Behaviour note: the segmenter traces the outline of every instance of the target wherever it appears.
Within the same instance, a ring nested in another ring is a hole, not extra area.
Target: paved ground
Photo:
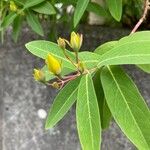
[[[29,31],[24,31],[24,36],[21,37],[19,42],[16,44],[13,43],[10,38],[10,33],[8,33],[7,38],[4,45],[0,45],[0,150],[67,150],[81,150],[77,134],[75,122],[75,111],[74,107],[58,125],[54,128],[48,131],[44,131],[44,124],[45,120],[39,118],[37,113],[39,109],[43,109],[47,112],[51,105],[54,97],[56,95],[56,91],[52,89],[46,87],[34,81],[32,77],[32,71],[35,66],[41,66],[42,61],[29,54],[26,50],[24,46],[25,43],[34,39],[38,39],[40,37],[33,36]],[[85,34],[84,40],[85,39],[84,45],[87,44],[83,49],[90,49],[97,46],[105,41],[108,41],[113,39],[117,39],[128,33],[128,31],[119,30],[100,27],[87,27],[80,31]],[[126,138],[121,132],[117,125],[113,122],[110,127],[108,131],[104,132],[103,139],[102,150],[134,150],[134,147]],[[128,71],[132,76],[135,80],[145,99],[150,100],[150,76],[138,70],[133,67],[126,67]],[[89,35],[90,31],[92,33]]]

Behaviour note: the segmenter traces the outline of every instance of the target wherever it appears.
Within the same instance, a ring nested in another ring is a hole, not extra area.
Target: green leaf
[[[150,73],[150,64],[145,64],[147,65],[137,65],[137,67],[138,67],[142,70],[147,73]]]
[[[45,128],[48,129],[53,127],[57,122],[61,120],[71,107],[74,103],[76,101],[77,95],[77,91],[80,80],[80,77],[79,77],[74,80],[70,81],[59,93],[56,97],[52,106],[52,108],[51,108],[47,118]]]
[[[108,17],[109,15],[107,11],[100,5],[94,2],[89,2],[87,7],[86,8],[87,11],[95,13],[96,15],[101,16]],[[70,5],[71,4],[74,6],[76,6],[77,2],[77,0],[62,0],[61,2],[64,4]],[[56,1],[59,2],[58,0]]]
[[[101,79],[106,99],[107,103],[114,118],[116,122],[117,122],[121,129],[137,148],[142,150],[146,150],[150,149],[150,113],[149,109],[146,104],[139,92],[133,81],[129,78],[119,66],[111,67],[107,66],[109,67],[106,67],[102,70]]]
[[[98,65],[99,67],[103,65],[110,65],[127,64],[150,64],[150,32],[148,31],[145,31],[141,32],[135,33],[120,40],[118,42],[113,48],[104,54],[102,56]]]
[[[48,53],[50,53],[60,60],[62,60],[63,67],[69,68],[73,70],[76,70],[76,68],[72,65],[68,59],[66,59],[62,50],[57,44],[47,41],[41,40],[40,40],[38,41],[34,41],[30,42],[25,45],[28,50],[33,54],[43,59],[45,59],[47,57]],[[80,52],[79,55],[79,57],[87,68],[91,68],[97,65],[99,61],[100,56],[97,54],[96,54],[89,52]],[[75,57],[74,53],[70,52],[66,50],[67,54],[69,55],[72,60],[75,60]]]
[[[107,42],[101,45],[94,50],[94,52],[100,55],[102,55],[109,51],[110,50],[115,47],[115,45],[119,42],[117,41],[109,41],[111,42]]]
[[[78,0],[74,15],[74,27],[76,27],[79,22],[87,7],[90,0]]]
[[[97,66],[98,62],[99,62],[100,56],[97,54],[90,52],[85,52],[87,51],[83,52],[79,52],[79,59],[84,63],[85,67],[89,69],[94,67]]]
[[[25,4],[24,5],[24,9],[28,9],[27,8],[35,6],[45,1],[46,0],[26,0]]]
[[[21,30],[23,19],[24,18],[20,15],[16,17],[13,23],[13,31],[12,36],[14,41],[17,42],[18,38],[19,35]]]
[[[34,10],[36,12],[43,14],[49,15],[56,14],[56,12],[53,6],[50,2],[46,1],[47,2],[44,2],[40,4],[33,7],[32,6],[32,10]]]
[[[111,14],[114,18],[115,20],[119,22],[121,20],[122,12],[122,0],[106,0],[109,10]]]
[[[75,70],[75,67],[71,64],[69,60],[66,59],[61,48],[56,44],[52,42],[41,40],[37,40],[39,41],[34,41],[30,42],[25,45],[28,50],[33,54],[43,59],[45,59],[49,53],[50,53],[58,59],[62,61],[63,67],[69,68]],[[72,57],[71,58],[75,56],[73,54],[68,52],[70,54],[68,55]]]
[[[108,17],[109,15],[107,11],[100,5],[96,3],[93,2],[89,2],[89,3],[86,9],[87,11],[92,12],[99,16]]]
[[[103,55],[104,54],[113,48],[118,44],[118,41],[112,41],[105,43],[96,48],[94,52],[100,55]],[[147,73],[150,73],[150,65],[148,64],[144,65],[135,65],[142,70]]]
[[[24,0],[14,0],[14,2],[18,5],[19,5],[23,6],[24,4]]]
[[[80,82],[78,90],[77,104],[76,113],[77,127],[80,140],[81,144],[83,150],[98,150],[100,149],[101,133],[100,117],[96,95],[94,88],[93,81],[92,83],[92,78],[90,74],[88,74],[83,76]]]
[[[102,86],[101,82],[100,77],[101,70],[98,70],[95,74],[93,78],[93,81],[96,94],[98,102],[100,115],[101,119],[101,125],[102,129],[104,129],[108,128],[111,120],[111,114],[106,102],[104,95]]]
[[[10,14],[6,16],[3,21],[1,25],[2,28],[7,28],[14,20],[17,16],[18,15],[14,12],[10,12],[12,13],[8,13]]]
[[[33,12],[29,11],[27,11],[27,17],[26,15],[27,19],[27,22],[28,24],[32,29],[34,31],[38,34],[42,36],[44,36],[44,32],[40,23],[37,17]]]

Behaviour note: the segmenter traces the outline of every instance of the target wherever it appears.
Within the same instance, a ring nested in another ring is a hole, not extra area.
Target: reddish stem
[[[144,11],[142,16],[135,26],[131,32],[131,34],[136,32],[137,30],[146,18],[149,8],[149,0],[145,0]]]

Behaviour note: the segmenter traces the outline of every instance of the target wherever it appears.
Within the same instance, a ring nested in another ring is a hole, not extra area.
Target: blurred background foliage
[[[31,0],[0,0],[0,22],[1,42],[4,42],[4,35],[6,30],[11,26],[12,28],[12,38],[16,43],[23,27],[30,27],[34,32],[43,37],[47,32],[50,40],[55,41],[57,38],[57,32],[56,27],[60,24],[67,27],[69,31],[77,29],[79,24],[88,24],[89,16],[89,12],[92,12],[98,16],[104,17],[105,21],[104,25],[107,26],[120,27],[120,26],[132,28],[134,26],[141,16],[143,11],[144,1],[142,0],[120,0],[118,4],[117,3],[118,8],[112,3],[117,0],[104,0],[104,4],[102,7],[99,3],[92,2],[89,0]],[[144,25],[144,27],[149,27],[148,21]],[[48,26],[45,28],[44,26]]]

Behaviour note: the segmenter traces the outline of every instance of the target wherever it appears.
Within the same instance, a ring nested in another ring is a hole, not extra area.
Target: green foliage
[[[142,32],[138,32],[123,38],[118,41],[112,41],[104,44],[95,49],[94,53],[90,52],[77,52],[73,50],[72,52],[65,49],[61,48],[57,44],[46,41],[35,41],[25,44],[28,50],[35,55],[43,59],[50,53],[58,59],[62,61],[62,73],[58,76],[51,74],[46,66],[42,69],[47,77],[45,84],[55,87],[61,84],[68,82],[56,97],[48,115],[46,123],[46,130],[52,127],[60,120],[61,120],[76,100],[76,116],[78,133],[81,144],[83,150],[100,150],[101,134],[102,130],[108,128],[112,117],[114,118],[116,122],[124,133],[137,148],[142,150],[146,150],[150,149],[150,111],[143,98],[139,92],[136,86],[129,76],[117,65],[124,64],[134,64],[143,69],[144,71],[149,72],[150,56],[150,31],[144,31]],[[68,45],[71,44],[66,40]]]
[[[76,100],[78,90],[78,86],[80,81],[80,77],[74,80],[69,82],[59,93],[56,97],[53,104],[51,109],[50,110],[47,121],[46,122],[45,128],[48,129],[52,127],[60,120],[61,120],[71,107],[74,103]]]
[[[108,7],[111,14],[117,21],[120,21],[121,20],[122,12],[122,0],[106,0],[107,2]]]
[[[121,129],[132,142],[136,145],[138,149],[143,149],[147,150],[150,149],[150,140],[149,136],[150,126],[150,112],[143,99],[132,80],[126,75],[119,66],[112,67],[108,66],[102,70],[101,79],[106,99],[107,102],[113,116],[116,121],[120,127]]]
[[[47,0],[33,0],[35,1],[31,0],[26,0],[25,4],[24,5],[24,9],[35,6]]]
[[[33,12],[29,11],[27,11],[27,22],[28,24],[32,29],[34,31],[38,34],[42,36],[44,35],[44,33],[41,25],[38,18],[37,19],[37,15],[36,17]]]
[[[5,17],[1,24],[1,28],[7,28],[14,20],[17,16],[18,15],[14,12],[12,12],[8,15],[6,16],[8,17]]]
[[[115,44],[114,48],[113,48],[102,56],[98,65],[99,66],[106,65],[110,65],[127,64],[148,64],[150,59],[149,48],[150,36],[150,32],[144,31],[146,32],[138,32],[134,34],[124,38],[120,39],[117,44]],[[144,50],[143,48],[144,46]]]
[[[11,25],[12,25],[13,29],[13,38],[15,42],[17,41],[20,31],[21,29],[22,31],[22,24],[24,21],[25,20],[35,33],[36,33],[42,36],[44,35],[44,30],[43,32],[42,26],[39,19],[43,19],[44,18],[40,18],[39,15],[43,16],[44,15],[48,15],[43,17],[47,18],[47,21],[49,21],[48,17],[56,14],[55,6],[49,2],[45,0],[31,0],[21,1],[23,0],[6,1],[2,0],[0,4],[1,9],[0,14],[0,31],[3,32]],[[13,3],[13,4],[11,3],[12,1]]]
[[[17,42],[18,37],[21,31],[22,24],[23,22],[23,18],[21,16],[17,16],[14,21],[13,24],[13,31],[12,36],[14,41]]]
[[[42,14],[51,15],[56,14],[56,12],[54,8],[51,3],[46,1],[46,2],[40,4],[33,7],[32,10],[33,10],[38,13]]]
[[[94,74],[93,81],[95,90],[98,102],[100,114],[101,124],[102,129],[105,129],[109,127],[109,122],[110,124],[111,118],[112,118],[111,113],[108,107],[107,103],[105,99],[104,93],[101,82],[100,78],[101,70],[99,70]]]
[[[53,54],[55,57],[62,61],[63,66],[64,68],[68,68],[74,70],[75,70],[75,67],[71,64],[70,64],[69,60],[66,59],[61,48],[56,44],[48,41],[44,41],[40,40],[38,41],[34,41],[30,42],[27,44],[26,45],[27,49],[33,54],[43,59],[45,59],[48,54],[49,53]],[[79,57],[87,68],[91,68],[96,65],[99,61],[99,55],[95,54],[96,53],[86,52],[81,52],[80,54],[79,52]],[[75,57],[73,53],[69,51],[66,50],[67,54],[74,60],[75,60]]]
[[[97,99],[91,75],[89,74],[83,76],[79,85],[77,100],[76,117],[77,123],[77,127],[81,144],[83,150],[99,150],[101,138],[100,137],[101,132],[100,117],[99,112]]]
[[[24,22],[28,24],[34,32],[42,36],[44,35],[44,30],[43,32],[42,26],[40,22],[44,22],[43,21],[50,23],[50,27],[51,34],[53,31],[53,36],[50,36],[51,39],[56,40],[55,38],[56,34],[55,27],[58,21],[59,22],[70,24],[70,29],[72,26],[72,20],[73,22],[73,28],[76,28],[80,21],[84,15],[85,11],[90,12],[92,12],[99,16],[103,16],[105,18],[106,22],[107,23],[111,21],[113,21],[113,17],[116,21],[121,21],[123,15],[124,22],[126,22],[126,24],[132,24],[128,21],[129,19],[125,16],[130,16],[128,11],[128,7],[134,6],[135,3],[135,8],[131,10],[134,12],[135,9],[137,20],[140,16],[141,12],[143,3],[142,4],[141,0],[137,0],[137,3],[133,2],[133,0],[129,3],[128,1],[116,0],[110,0],[104,1],[104,6],[100,6],[102,5],[96,3],[89,0],[64,0],[60,1],[56,0],[55,1],[37,0],[15,0],[9,1],[1,0],[0,5],[0,30],[2,38],[2,41],[6,29],[11,25],[12,25],[14,31],[13,36],[14,41],[16,42],[18,38],[20,32],[18,31],[22,30],[22,22]],[[71,5],[75,6],[74,7],[74,15],[72,16],[71,17],[72,13],[67,14],[69,13],[66,11],[66,7]],[[58,8],[57,5],[58,4],[62,3],[62,7]],[[13,25],[17,24],[17,28]],[[123,10],[128,12],[124,13]],[[18,20],[16,24],[16,20]],[[13,2],[13,4],[10,3]]]
[[[87,7],[90,0],[78,0],[76,8],[74,15],[74,26],[75,28],[81,18],[83,14],[86,9],[86,7]]]

